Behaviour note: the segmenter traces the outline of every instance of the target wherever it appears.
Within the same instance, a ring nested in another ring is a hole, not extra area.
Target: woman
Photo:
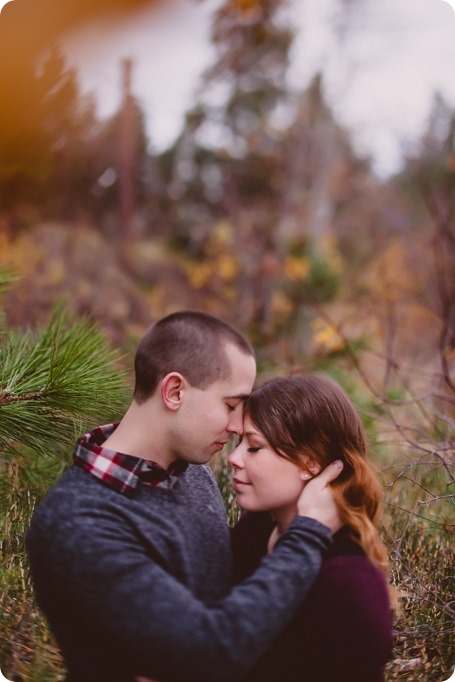
[[[329,378],[318,375],[294,376],[269,380],[254,390],[246,403],[244,413],[244,434],[239,446],[228,456],[239,506],[246,511],[232,531],[235,577],[237,583],[252,573],[265,553],[270,552],[296,513],[296,501],[306,482],[335,458],[344,461],[344,471],[332,485],[345,526],[334,537],[333,547],[323,562],[320,573],[311,591],[284,632],[248,676],[248,682],[294,682],[379,682],[384,679],[384,667],[391,654],[391,613],[385,576],[386,552],[376,529],[381,507],[381,488],[367,459],[365,435],[357,412],[344,390]]]

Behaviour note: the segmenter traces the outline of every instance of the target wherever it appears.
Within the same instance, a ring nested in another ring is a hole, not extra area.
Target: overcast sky
[[[445,0],[364,0],[342,3],[338,0],[293,0],[291,15],[297,34],[293,50],[289,79],[293,88],[303,89],[317,70],[324,73],[326,94],[337,118],[351,130],[360,151],[373,155],[377,170],[386,173],[396,169],[402,145],[412,143],[424,126],[429,113],[434,92],[439,91],[455,109],[455,12]],[[119,22],[105,19],[67,37],[64,46],[69,62],[78,68],[83,91],[95,91],[99,115],[104,116],[112,114],[120,101],[120,60],[124,57],[134,58],[133,91],[143,105],[147,119],[147,130],[153,148],[161,150],[171,143],[180,129],[183,113],[191,102],[201,74],[214,55],[208,38],[210,15],[221,0],[175,0],[178,11],[147,9]]]

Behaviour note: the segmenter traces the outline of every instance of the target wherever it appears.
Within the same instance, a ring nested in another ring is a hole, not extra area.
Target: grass
[[[7,679],[17,682],[55,682],[64,679],[62,661],[59,651],[35,602],[25,553],[24,538],[32,513],[49,486],[57,479],[64,469],[65,463],[59,457],[34,458],[18,456],[4,461],[1,468],[0,509],[1,566],[0,571],[0,668]]]
[[[407,533],[399,554],[392,562],[392,580],[399,592],[400,609],[395,619],[394,656],[388,667],[387,681],[400,679],[430,681],[448,680],[453,671],[455,657],[453,599],[454,593],[453,577],[454,553],[450,546],[447,535],[427,535],[417,532],[413,534]]]
[[[453,568],[455,564],[454,542],[455,518],[453,511],[454,501],[446,495],[450,488],[450,469],[443,467],[435,455],[430,453],[423,457],[415,455],[415,463],[408,455],[402,465],[384,471],[385,493],[384,538],[388,545],[391,564],[390,581],[395,588],[398,599],[398,610],[395,615],[394,655],[387,672],[387,680],[401,680],[435,682],[448,680],[453,672],[455,663],[455,578]]]

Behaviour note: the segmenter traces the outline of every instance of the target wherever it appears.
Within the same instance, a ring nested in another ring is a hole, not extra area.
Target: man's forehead
[[[227,398],[241,400],[245,400],[251,392],[256,376],[256,362],[253,356],[234,346],[227,347],[229,361],[231,366],[230,376],[225,381],[225,394]]]

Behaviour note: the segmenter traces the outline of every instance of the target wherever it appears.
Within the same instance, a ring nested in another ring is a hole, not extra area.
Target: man
[[[135,359],[135,389],[132,403],[119,424],[99,428],[77,441],[73,464],[36,510],[26,539],[37,597],[61,648],[68,670],[67,682],[131,682],[140,675],[173,682],[237,680],[256,661],[293,614],[315,578],[323,554],[331,544],[331,534],[339,525],[335,506],[325,484],[339,473],[334,466],[306,487],[299,504],[299,515],[255,575],[231,591],[231,560],[228,529],[222,499],[210,470],[205,465],[233,434],[242,434],[242,402],[253,386],[256,371],[254,353],[249,343],[233,328],[214,317],[197,311],[185,311],[168,316],[151,326],[139,344]]]

